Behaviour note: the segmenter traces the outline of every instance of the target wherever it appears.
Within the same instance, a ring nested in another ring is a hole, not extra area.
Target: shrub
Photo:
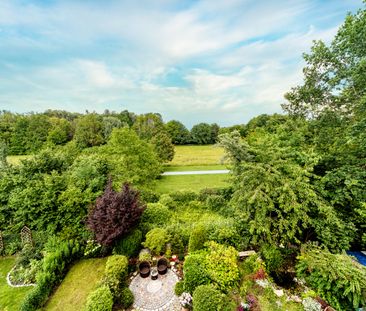
[[[89,294],[86,305],[86,311],[111,311],[113,306],[113,297],[111,292],[108,286],[104,285],[96,289],[96,290]]]
[[[122,289],[120,295],[120,301],[122,306],[126,309],[132,305],[134,301],[134,296],[131,290],[127,287],[126,287]]]
[[[139,255],[139,259],[140,263],[142,261],[151,261],[152,257],[150,251],[148,249],[144,249],[140,251]]]
[[[231,219],[225,219],[224,221],[220,221],[215,223],[209,235],[209,240],[215,241],[216,242],[220,244],[222,244],[234,246],[240,246],[240,243],[242,239],[240,235],[238,233],[234,225],[234,221]]]
[[[224,310],[225,300],[224,295],[220,291],[216,289],[211,285],[201,285],[196,288],[193,294],[193,307],[194,311],[219,311]]]
[[[124,255],[128,257],[132,257],[136,255],[138,252],[141,246],[142,238],[142,233],[140,230],[136,229],[120,240],[116,242],[113,250],[113,254]]]
[[[206,266],[207,272],[212,281],[214,281],[220,289],[224,291],[228,291],[237,285],[239,280],[239,270],[237,264],[237,251],[233,247],[229,246],[222,245],[212,241],[207,243],[209,253],[206,257]]]
[[[210,279],[207,272],[205,264],[206,252],[199,252],[188,255],[185,260],[183,269],[184,273],[184,290],[192,294],[197,286],[201,285],[205,285],[210,283]]]
[[[172,214],[168,207],[163,205],[160,203],[151,203],[149,204],[148,204],[146,209],[143,214],[141,220],[141,225],[144,229],[148,231],[155,227],[161,227],[165,225],[169,222],[170,219]]]
[[[262,258],[264,259],[268,273],[274,273],[283,265],[284,261],[284,259],[280,250],[276,246],[267,244],[263,246],[262,245],[261,252]]]
[[[165,250],[165,246],[168,241],[169,241],[169,237],[167,232],[165,229],[157,228],[156,228],[149,231],[146,236],[146,241],[142,244],[146,247],[150,249],[153,253],[158,254],[164,250]]]
[[[44,259],[43,262],[42,270],[37,273],[36,280],[37,285],[30,291],[23,301],[21,307],[21,311],[34,311],[40,308],[46,301],[55,286],[61,282],[71,262],[82,256],[83,250],[79,243],[73,239],[69,241],[60,241],[57,247],[53,252],[47,254]]]
[[[105,274],[106,282],[110,288],[115,297],[117,296],[120,290],[125,284],[125,280],[128,275],[128,260],[125,256],[119,255],[113,255],[108,258],[105,269]]]
[[[184,282],[182,281],[180,281],[175,284],[174,292],[175,290],[175,295],[177,296],[181,296],[183,294],[184,290]]]
[[[208,196],[205,202],[208,208],[213,211],[219,211],[223,208],[224,208],[227,203],[223,197],[219,195],[211,195],[209,196]]]
[[[188,250],[190,253],[203,248],[204,244],[207,240],[207,231],[203,224],[198,224],[198,225],[194,227],[192,231],[189,239]]]
[[[304,247],[302,254],[298,257],[299,261],[296,267],[298,277],[304,278],[309,285],[315,290],[335,308],[341,310],[351,310],[359,308],[366,304],[366,268],[354,261],[347,254],[333,254],[328,251],[315,246],[308,245]]]
[[[198,197],[197,193],[196,193],[192,191],[176,191],[178,192],[173,192],[169,194],[172,199],[177,202],[181,203],[181,204],[190,202],[197,199]]]

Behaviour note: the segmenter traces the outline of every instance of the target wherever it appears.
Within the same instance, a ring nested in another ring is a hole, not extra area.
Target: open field
[[[190,145],[188,146],[175,146],[175,155],[172,161],[167,165],[172,166],[191,166],[196,165],[194,166],[211,165],[218,165],[223,164],[222,160],[224,156],[224,149],[220,147],[213,145]]]
[[[22,160],[24,160],[28,158],[32,156],[30,155],[17,155],[15,156],[8,156],[7,159],[8,163],[13,165],[17,165],[21,163],[19,162]]]
[[[26,295],[32,288],[32,287],[13,288],[9,286],[6,281],[6,276],[13,266],[15,262],[15,258],[11,257],[1,257],[0,260],[0,311],[18,311],[23,300]]]
[[[190,175],[168,176],[164,176],[160,178],[157,182],[155,189],[158,193],[168,193],[178,191],[184,191],[186,190],[198,192],[204,188],[208,188],[223,187],[228,186],[229,174],[216,174],[214,175]]]
[[[61,284],[56,291],[51,297],[43,310],[49,311],[53,310],[62,311],[66,311],[83,310],[85,305],[88,294],[92,291],[101,279],[104,273],[106,258],[100,258],[96,259],[87,259],[77,262],[70,270]]]

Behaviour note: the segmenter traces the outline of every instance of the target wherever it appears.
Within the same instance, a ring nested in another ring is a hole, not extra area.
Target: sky
[[[75,112],[95,111],[100,113],[107,109],[114,111],[128,110],[137,113],[157,112],[162,114],[164,121],[179,120],[189,127],[200,122],[217,123],[222,126],[245,123],[253,117],[263,113],[281,113],[281,103],[285,102],[284,93],[302,82],[303,52],[309,52],[313,40],[331,41],[348,12],[354,12],[364,6],[361,0],[219,0],[192,1],[158,0],[95,1],[75,0],[52,1],[0,0],[0,110],[9,110],[15,112],[43,111],[47,109],[60,109]]]

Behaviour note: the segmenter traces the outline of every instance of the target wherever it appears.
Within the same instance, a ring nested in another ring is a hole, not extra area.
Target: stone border
[[[10,273],[14,270],[16,266],[13,266],[13,267],[8,273],[6,278],[7,282],[7,284],[11,287],[15,288],[24,287],[35,286],[37,285],[32,283],[30,284],[22,284],[18,285],[12,284],[12,283],[10,279]]]

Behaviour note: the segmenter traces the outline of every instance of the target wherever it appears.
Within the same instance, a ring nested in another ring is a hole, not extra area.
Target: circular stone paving
[[[157,280],[152,280],[150,276],[146,278],[142,278],[139,274],[133,278],[129,287],[134,295],[134,302],[133,306],[135,310],[144,311],[180,311],[181,308],[178,297],[174,293],[174,287],[178,280],[177,275],[169,269],[165,275],[159,275]]]

